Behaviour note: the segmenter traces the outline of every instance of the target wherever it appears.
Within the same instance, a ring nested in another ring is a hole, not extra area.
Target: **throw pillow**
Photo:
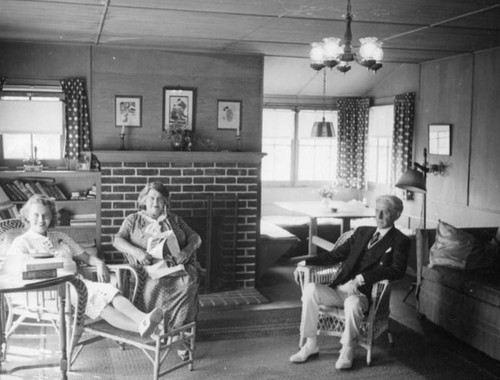
[[[429,252],[429,267],[437,265],[443,266],[455,269],[464,270],[466,265],[467,259],[472,252],[479,250],[481,250],[481,244],[476,240],[474,236],[440,220],[436,230],[436,238],[434,243]]]

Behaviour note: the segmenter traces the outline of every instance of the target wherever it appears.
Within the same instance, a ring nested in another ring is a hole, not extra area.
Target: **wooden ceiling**
[[[343,37],[347,0],[0,0],[0,40],[61,43],[77,43],[104,46],[118,46],[207,53],[258,54],[279,59],[307,59],[311,42],[330,36]],[[353,25],[353,44],[357,46],[359,37],[375,36],[384,42],[384,63],[393,64],[416,63],[500,46],[500,0],[352,0]]]

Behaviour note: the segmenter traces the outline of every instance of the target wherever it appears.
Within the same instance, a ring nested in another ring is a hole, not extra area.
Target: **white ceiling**
[[[266,56],[265,77],[265,94],[316,95],[322,93],[322,76],[309,68],[308,55],[311,42],[330,36],[343,37],[347,0],[0,0],[0,40],[118,46],[192,52],[236,54],[258,54]],[[375,83],[381,81],[393,70],[404,64],[416,63],[500,46],[500,0],[352,0],[353,23],[352,28],[354,46],[360,37],[376,36],[384,42],[384,67],[374,76],[358,66],[344,76],[336,72],[329,73],[327,91],[329,95],[342,95],[359,94]]]

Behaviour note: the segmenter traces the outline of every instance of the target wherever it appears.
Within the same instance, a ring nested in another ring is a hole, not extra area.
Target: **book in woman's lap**
[[[144,267],[150,278],[157,279],[166,276],[177,276],[186,274],[184,265],[180,264],[171,266],[163,259],[165,256],[176,257],[180,252],[180,248],[175,234],[171,231],[166,231],[156,235],[148,239],[147,251],[157,262],[151,265]]]

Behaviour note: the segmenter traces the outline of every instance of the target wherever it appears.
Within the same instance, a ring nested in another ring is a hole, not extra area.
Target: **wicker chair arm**
[[[323,284],[327,284],[332,282],[338,275],[341,264],[338,264],[334,266],[299,266],[295,269],[298,275],[299,284],[303,290],[304,285],[311,282],[316,283]]]

